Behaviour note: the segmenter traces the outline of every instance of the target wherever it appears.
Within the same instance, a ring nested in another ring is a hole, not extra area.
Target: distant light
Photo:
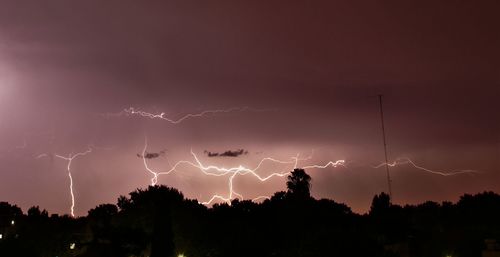
[[[0,234],[0,239],[2,239],[3,238],[3,234]]]
[[[176,257],[185,257],[185,255],[183,254],[178,254],[178,256]]]
[[[70,250],[74,250],[76,246],[76,244],[75,243],[71,243],[70,246]]]
[[[13,219],[11,222],[11,225],[15,225],[15,221]]]

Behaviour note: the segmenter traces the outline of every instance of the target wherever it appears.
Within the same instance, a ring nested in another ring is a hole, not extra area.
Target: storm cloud
[[[243,149],[239,149],[237,150],[228,150],[220,153],[218,152],[213,152],[205,150],[204,153],[209,157],[239,157],[239,156],[248,154],[248,151]]]
[[[157,153],[153,153],[147,152],[146,151],[144,155],[140,154],[137,154],[137,157],[142,158],[149,159],[153,159],[158,158],[165,155],[166,151],[164,150],[161,151]]]

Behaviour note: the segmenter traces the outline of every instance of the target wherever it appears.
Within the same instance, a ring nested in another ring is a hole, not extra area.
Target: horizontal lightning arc
[[[438,175],[445,176],[451,176],[460,174],[471,173],[477,173],[480,171],[474,170],[457,170],[449,172],[446,172],[429,169],[418,165],[413,162],[410,158],[404,157],[403,158],[399,158],[394,161],[395,162],[389,163],[382,163],[376,166],[372,166],[372,168],[378,169],[378,168],[387,166],[392,167],[394,167],[402,165],[409,164],[415,168],[427,172]]]
[[[284,161],[269,157],[266,157],[261,160],[256,167],[252,169],[241,165],[229,168],[214,166],[216,165],[204,165],[199,159],[192,149],[190,152],[196,162],[193,162],[184,160],[176,162],[169,170],[161,172],[157,172],[151,169],[147,163],[146,158],[145,158],[148,145],[146,139],[142,154],[143,163],[146,170],[153,175],[151,181],[151,185],[155,186],[158,182],[158,177],[161,175],[167,175],[177,170],[180,165],[187,165],[196,168],[206,175],[219,177],[231,174],[228,180],[228,184],[229,192],[228,197],[217,195],[212,196],[210,200],[202,203],[203,204],[208,205],[217,200],[228,202],[235,198],[233,196],[243,199],[243,196],[234,190],[233,185],[234,178],[238,175],[244,175],[251,174],[261,182],[266,181],[274,177],[283,177],[288,176],[291,172],[279,172],[273,173],[267,176],[260,176],[257,172],[265,162],[270,162],[289,165],[293,164],[295,169],[298,165],[298,161],[308,160],[312,158],[312,155],[306,158],[299,158],[299,154],[290,161]],[[324,165],[316,165],[304,166],[303,169],[323,169],[331,167],[345,166],[345,160],[338,160],[336,161],[331,161]],[[254,199],[259,200],[265,198],[270,198],[267,196],[260,196]]]
[[[233,107],[225,109],[219,109],[207,110],[196,113],[189,113],[177,119],[167,117],[165,112],[157,113],[152,113],[144,111],[131,107],[125,109],[118,113],[106,113],[100,115],[107,118],[112,117],[117,117],[125,115],[128,116],[133,116],[133,115],[152,119],[156,119],[163,120],[175,125],[181,123],[187,119],[203,117],[212,114],[222,113],[239,112],[249,111],[256,112],[262,112],[272,110],[270,109],[257,109],[246,106],[244,107]]]
[[[143,111],[137,110],[132,107],[129,108],[124,110],[124,112],[130,115],[137,115],[153,119],[159,119],[167,121],[173,124],[178,124],[187,119],[191,118],[200,117],[204,116],[208,114],[223,113],[227,113],[237,111],[244,111],[249,109],[249,107],[234,107],[227,109],[206,110],[199,113],[189,114],[186,115],[178,119],[173,119],[166,117],[164,112],[157,114],[150,113]]]

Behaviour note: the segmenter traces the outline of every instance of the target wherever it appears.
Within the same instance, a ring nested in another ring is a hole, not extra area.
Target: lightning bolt
[[[128,107],[130,108],[125,109],[118,113],[114,113],[100,114],[106,118],[113,117],[117,117],[125,115],[128,116],[138,116],[152,119],[156,119],[163,120],[175,125],[180,123],[188,119],[201,117],[209,115],[221,113],[240,112],[248,111],[259,112],[268,111],[268,109],[261,109],[251,108],[247,106],[243,107],[233,107],[225,109],[219,109],[207,110],[197,113],[189,113],[177,119],[167,117],[165,112],[157,113],[152,113],[140,110],[133,107]]]
[[[290,175],[290,171],[272,173],[266,176],[259,175],[257,171],[260,169],[265,162],[270,162],[287,165],[294,164],[293,169],[297,168],[298,162],[311,159],[312,155],[305,158],[300,158],[299,154],[295,157],[291,157],[289,161],[280,160],[270,157],[266,157],[262,159],[255,168],[249,168],[242,165],[230,168],[220,167],[213,165],[204,165],[195,153],[191,149],[191,154],[195,162],[183,160],[178,162],[167,171],[159,172],[152,170],[148,165],[145,157],[147,148],[147,140],[146,138],[142,158],[145,169],[153,176],[151,180],[151,185],[155,186],[158,182],[158,177],[161,175],[167,175],[177,170],[180,165],[185,165],[193,167],[201,171],[204,175],[221,177],[222,176],[230,175],[228,179],[228,186],[229,192],[227,197],[219,195],[213,195],[210,200],[201,203],[207,206],[217,200],[229,203],[235,196],[239,198],[243,199],[243,196],[235,191],[233,186],[235,177],[238,175],[242,176],[247,175],[251,175],[256,178],[260,182],[264,182],[274,177],[284,177]],[[324,165],[312,165],[301,167],[304,169],[325,169],[329,167],[334,167],[345,166],[345,160],[338,160],[336,161],[330,161]],[[270,198],[267,196],[259,196],[253,200],[259,200],[265,198]]]
[[[146,170],[153,175],[153,178],[151,180],[151,185],[154,186],[157,184],[158,178],[158,172],[153,171],[148,165],[146,156],[146,152],[148,147],[148,140],[146,136],[145,139],[145,146],[144,146],[142,154],[143,164]]]
[[[420,166],[416,164],[410,158],[404,157],[403,158],[399,158],[394,161],[395,162],[389,163],[382,163],[376,166],[372,166],[372,168],[379,169],[377,168],[385,167],[386,165],[390,167],[394,167],[408,164],[419,170],[420,170],[433,174],[444,176],[451,176],[460,174],[471,173],[477,173],[480,171],[474,170],[457,170],[445,172],[443,171],[434,170]]]
[[[269,161],[281,164],[294,164],[293,169],[298,168],[298,161],[308,160],[312,157],[303,158],[299,158],[299,155],[290,158],[294,161],[282,161],[268,157],[262,159],[258,166],[254,169],[250,169],[240,165],[240,166],[233,168],[228,169],[214,166],[204,166],[199,160],[196,155],[192,152],[193,157],[194,157],[198,164],[197,167],[205,171],[212,169],[216,171],[221,172],[221,174],[226,174],[230,172],[234,173],[230,176],[228,185],[229,189],[229,193],[228,197],[224,197],[219,195],[215,195],[208,201],[201,203],[207,205],[212,204],[215,200],[219,200],[230,203],[233,198],[233,194],[240,198],[244,197],[240,194],[236,193],[233,188],[233,181],[237,174],[243,176],[249,174],[257,178],[260,182],[264,182],[274,177],[283,177],[287,176],[292,173],[288,171],[284,172],[273,173],[267,176],[262,176],[257,173],[257,171],[265,161]],[[336,161],[330,161],[324,165],[311,165],[301,167],[304,169],[325,169],[329,167],[334,167],[344,166],[345,160],[338,160]],[[268,199],[270,196],[260,196],[251,200],[256,201],[263,199]]]
[[[56,157],[67,161],[67,169],[70,182],[70,184],[69,189],[70,187],[71,203],[70,211],[72,217],[75,217],[74,211],[75,201],[75,197],[73,189],[73,180],[71,170],[71,165],[74,159],[75,159],[79,157],[84,156],[92,152],[92,151],[91,147],[86,151],[82,152],[72,155],[74,154],[69,154],[68,157],[63,156],[55,154],[54,156]]]

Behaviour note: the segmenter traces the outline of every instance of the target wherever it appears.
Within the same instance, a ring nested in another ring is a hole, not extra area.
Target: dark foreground
[[[75,219],[67,216],[50,215],[34,206],[25,214],[16,206],[4,202],[0,203],[0,257],[33,256],[104,256],[108,257],[135,256],[229,256],[233,257],[242,256],[256,257],[261,256],[364,256],[368,257],[387,256],[416,256],[435,257],[458,256],[477,257],[500,256],[500,195],[490,192],[474,195],[463,195],[457,203],[446,202],[440,203],[428,202],[415,206],[392,205],[388,196],[383,193],[374,197],[370,212],[363,216],[352,212],[348,206],[324,199],[316,200],[309,196],[310,178],[303,170],[296,169],[288,179],[286,192],[278,192],[270,199],[259,204],[248,201],[234,200],[231,205],[221,204],[208,208],[193,200],[185,199],[181,193],[175,189],[162,186],[149,187],[145,190],[136,190],[127,197],[119,197],[117,205],[110,204],[100,205],[89,211],[88,216]]]

